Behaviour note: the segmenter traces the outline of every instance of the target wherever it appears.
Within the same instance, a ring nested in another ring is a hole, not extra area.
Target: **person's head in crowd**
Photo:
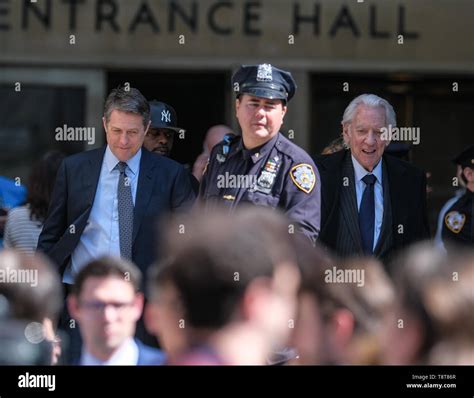
[[[422,242],[408,248],[393,259],[390,267],[396,293],[396,302],[393,310],[386,313],[382,330],[380,334],[381,344],[381,363],[392,365],[407,365],[423,363],[434,343],[439,337],[437,329],[427,308],[424,294],[435,278],[441,275],[442,271],[449,266],[449,262],[444,251],[428,242]]]
[[[33,166],[29,176],[27,202],[30,208],[30,217],[35,220],[44,221],[46,218],[49,205],[56,178],[56,175],[60,165],[65,156],[64,154],[58,151],[49,151]]]
[[[211,152],[214,146],[221,142],[227,134],[234,134],[230,127],[223,125],[215,125],[208,129],[203,144],[203,152],[199,154],[194,163],[192,173],[199,182],[201,180]]]
[[[170,267],[163,264],[158,267],[152,267],[149,274],[148,283],[149,300],[145,309],[145,323],[149,332],[153,335],[157,337],[160,345],[166,353],[169,363],[176,363],[181,355],[183,355],[188,348],[188,340],[186,334],[186,321],[183,306],[179,292],[173,280]]]
[[[203,144],[203,152],[209,154],[215,146],[223,140],[225,135],[230,134],[234,134],[231,128],[225,125],[216,125],[209,128],[206,134]]]
[[[290,72],[279,69],[269,64],[260,64],[258,65],[242,65],[232,77],[232,85],[236,93],[236,116],[242,131],[243,144],[248,149],[256,148],[271,140],[279,131],[287,110],[287,104],[296,93],[296,84]]]
[[[342,340],[340,345],[345,349],[345,361],[352,364],[374,365],[380,363],[380,349],[378,337],[382,329],[384,316],[387,312],[392,310],[395,303],[395,291],[391,280],[386,273],[382,264],[374,258],[367,258],[360,257],[347,259],[340,264],[335,272],[343,275],[344,282],[329,283],[328,287],[330,292],[328,303],[332,302],[333,308],[329,305],[324,308],[323,315],[337,321],[337,315],[349,311],[350,315],[345,317],[350,321],[352,315],[352,322],[348,322],[348,329],[352,328],[352,332],[346,334],[348,338]],[[334,321],[335,327],[334,337],[338,336],[337,329],[338,323]],[[334,275],[334,268],[330,271]],[[324,312],[328,311],[327,316]]]
[[[339,151],[344,149],[344,141],[342,136],[340,136],[332,141],[325,147],[321,153],[323,155],[328,155]]]
[[[453,161],[458,167],[458,173],[463,184],[469,191],[474,192],[474,144],[463,151],[454,158]]]
[[[150,112],[151,122],[150,127],[144,139],[144,147],[150,151],[165,156],[169,157],[174,143],[175,133],[183,132],[186,131],[178,127],[177,122],[177,116],[174,108],[167,104],[156,100],[149,101],[150,107]]]
[[[140,270],[130,262],[120,258],[104,257],[91,262],[82,269],[78,274],[73,285],[72,292],[68,298],[68,307],[71,315],[79,324],[85,351],[101,361],[106,361],[134,336],[137,322],[142,314],[144,300],[144,296],[139,290],[142,276]]]
[[[439,332],[439,337],[427,356],[427,365],[474,365],[474,251],[464,249],[459,251],[454,255],[450,255],[449,262],[450,266],[442,270],[425,291],[424,295],[427,311],[430,315]]]
[[[33,164],[31,168],[27,184],[28,188],[27,201],[26,205],[11,209],[7,216],[4,237],[4,246],[10,248],[18,250],[27,254],[34,254],[37,248],[38,242],[38,238],[40,234],[47,216],[56,177],[60,165],[65,156],[59,151],[49,151],[41,159]]]
[[[319,247],[313,248],[300,239],[297,243],[298,261],[302,271],[302,280],[299,296],[299,314],[293,336],[293,343],[299,356],[295,364],[375,364],[379,359],[377,334],[382,324],[382,315],[392,305],[394,298],[393,288],[380,263],[373,258],[356,258],[338,262]]]
[[[379,162],[386,148],[389,144],[388,136],[383,134],[382,128],[396,127],[396,116],[393,107],[384,99],[372,94],[362,94],[351,101],[344,112],[342,122],[344,142],[346,147],[350,149],[351,153],[360,165],[366,170],[371,172]]]
[[[136,155],[143,145],[144,139],[150,125],[150,105],[143,95],[135,88],[118,87],[112,90],[106,99],[103,120],[103,124],[106,134],[106,141],[111,151],[119,161],[126,162]]]
[[[296,350],[298,357],[289,363],[294,364],[308,365],[312,364],[326,364],[335,362],[332,348],[329,344],[329,337],[323,323],[321,303],[320,304],[319,295],[324,287],[324,271],[332,264],[332,260],[330,256],[318,246],[314,247],[303,236],[295,236],[293,240],[294,247],[297,255],[297,260],[301,273],[301,282],[298,293],[298,298],[297,313],[294,328],[291,333],[290,346]]]
[[[290,331],[289,323],[294,316],[299,275],[289,237],[289,222],[278,212],[263,208],[244,208],[230,214],[224,210],[217,211],[211,215],[196,214],[182,222],[178,221],[168,230],[165,268],[169,268],[169,277],[179,293],[184,313],[189,347],[209,347],[216,355],[215,362],[227,364],[265,364],[274,349],[285,345]],[[192,364],[202,363],[201,359],[195,358],[192,354],[181,363]]]
[[[53,326],[56,322],[60,312],[62,303],[62,295],[61,284],[57,272],[45,257],[39,253],[32,256],[10,250],[5,250],[0,253],[0,270],[3,275],[9,275],[9,278],[2,278],[0,285],[0,296],[1,300],[0,311],[0,347],[0,363],[6,365],[45,365],[57,363],[61,350]],[[39,328],[41,335],[36,335],[36,324]]]

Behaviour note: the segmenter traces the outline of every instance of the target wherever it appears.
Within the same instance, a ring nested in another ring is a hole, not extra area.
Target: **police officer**
[[[449,208],[444,217],[444,221],[442,233],[443,241],[447,246],[450,241],[458,244],[472,246],[474,243],[474,220],[473,216],[474,210],[474,145],[466,149],[454,159],[454,162],[462,167],[461,177],[466,186],[466,192]]]
[[[169,157],[170,155],[174,140],[174,136],[176,132],[182,132],[186,131],[177,126],[177,118],[175,110],[169,104],[155,100],[149,101],[150,107],[151,124],[144,141],[144,146],[147,150]]]
[[[227,135],[222,143],[215,146],[210,155],[209,162],[200,187],[200,201],[204,203],[205,208],[209,208],[218,203],[226,205],[232,209],[239,204],[248,203],[282,209],[290,219],[296,222],[298,229],[314,242],[318,238],[320,227],[320,209],[321,195],[319,174],[310,156],[302,149],[283,136],[279,131],[287,109],[287,103],[295,95],[296,85],[290,73],[267,64],[241,66],[231,79],[236,96],[236,115],[242,131],[242,136]]]

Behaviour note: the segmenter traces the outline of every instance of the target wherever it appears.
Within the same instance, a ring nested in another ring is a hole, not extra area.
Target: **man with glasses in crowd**
[[[72,292],[68,298],[68,307],[72,316],[79,324],[83,344],[80,358],[71,358],[70,363],[79,365],[160,365],[165,361],[165,355],[160,350],[146,346],[134,337],[136,325],[143,311],[144,297],[139,290],[142,275],[138,268],[128,261],[119,258],[103,257],[90,263],[80,271],[76,278]]]

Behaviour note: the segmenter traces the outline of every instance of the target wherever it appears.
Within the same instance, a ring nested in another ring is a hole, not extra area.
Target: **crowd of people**
[[[372,93],[355,97],[342,114],[341,135],[320,155],[311,156],[280,132],[290,99],[296,94],[296,83],[290,73],[267,64],[241,66],[232,78],[240,135],[223,124],[210,128],[194,166],[186,167],[171,159],[174,135],[182,131],[173,107],[157,100],[147,101],[137,88],[118,87],[106,98],[103,117],[106,146],[66,157],[58,152],[48,152],[32,170],[26,197],[24,187],[0,185],[0,198],[5,209],[7,196],[24,195],[4,216],[3,248],[0,252],[0,364],[144,365],[398,364],[474,364],[474,223],[474,146],[463,150],[454,160],[463,190],[441,209],[436,239],[431,242],[427,216],[426,172],[390,153],[384,129],[397,126],[396,114],[390,102]]]

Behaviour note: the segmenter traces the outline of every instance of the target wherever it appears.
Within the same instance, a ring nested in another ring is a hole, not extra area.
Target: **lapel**
[[[358,223],[358,215],[354,179],[354,173],[349,150],[344,150],[328,155],[320,155],[315,157],[315,161],[317,165],[321,178],[321,188],[322,201],[321,199],[322,228],[321,235],[326,237],[329,242],[336,242],[337,238],[337,229],[340,224],[339,217],[343,217],[350,237],[359,251],[362,251],[360,233]]]
[[[389,233],[392,227],[392,218],[391,203],[392,205],[391,197],[390,182],[388,176],[387,170],[387,166],[384,158],[382,158],[382,176],[383,198],[383,217],[381,229],[378,241],[374,250],[374,255],[380,256],[386,248],[387,238],[389,237]]]
[[[104,155],[106,147],[86,152],[87,159],[83,164],[79,164],[81,171],[80,183],[72,193],[73,197],[77,197],[83,200],[79,203],[73,203],[79,206],[78,213],[74,212],[74,219],[68,221],[69,225],[58,242],[56,243],[49,255],[59,264],[63,267],[67,258],[68,258],[76,246],[84,230],[90,215],[94,200],[100,175]],[[75,226],[74,232],[69,228],[70,224]]]
[[[384,155],[383,157],[386,163],[387,174],[390,187],[390,194],[392,218],[391,228],[393,228],[393,239],[397,246],[403,242],[403,237],[408,233],[407,228],[407,217],[406,210],[411,208],[410,200],[412,200],[412,196],[409,194],[412,188],[410,182],[411,180],[406,177],[407,169],[402,161],[389,155]],[[398,233],[399,226],[403,227],[403,233]]]
[[[152,154],[142,147],[142,154],[140,162],[140,168],[134,210],[134,220],[132,240],[132,244],[134,242],[150,200],[153,189],[153,171],[155,167],[155,162],[153,162],[153,154]]]
[[[317,165],[321,180],[321,201],[322,225],[323,229],[327,225],[327,221],[332,219],[333,213],[338,211],[335,205],[338,201],[340,193],[340,188],[342,185],[342,176],[341,163],[344,159],[345,151],[341,151],[330,155],[322,155],[316,156],[314,160]]]
[[[342,189],[344,190],[341,194],[341,211],[345,220],[345,224],[353,240],[355,246],[360,253],[362,251],[360,230],[359,229],[359,222],[356,195],[354,171],[350,153],[348,150],[342,165]],[[348,182],[348,186],[344,185]]]
[[[81,219],[84,215],[86,222],[89,217],[90,212],[94,201],[99,180],[106,146],[96,151],[91,151],[91,155],[88,160],[84,166],[84,170],[82,174],[82,185],[81,196],[84,200],[85,206],[86,207],[85,211],[80,215]]]

